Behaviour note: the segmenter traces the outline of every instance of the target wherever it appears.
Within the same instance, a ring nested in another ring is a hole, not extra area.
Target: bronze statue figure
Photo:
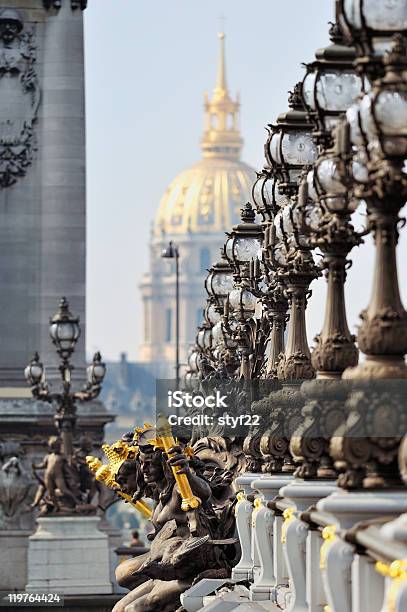
[[[149,498],[154,502],[150,520],[154,530],[148,537],[152,543],[149,552],[120,564],[116,571],[116,577],[120,585],[129,588],[130,592],[114,606],[113,612],[172,612],[180,606],[180,595],[202,577],[229,576],[236,554],[234,535],[234,495],[231,486],[231,470],[214,461],[212,451],[206,457],[201,445],[199,449],[201,457],[195,456],[193,449],[174,440],[168,424],[160,418],[157,427],[147,425],[141,430],[136,430],[134,437],[128,436],[110,446],[105,445],[104,449],[109,458],[110,464],[103,466],[91,457],[87,458],[88,465],[98,473],[103,474],[106,484],[115,488],[122,495],[130,496],[133,504],[142,502],[142,498]],[[234,467],[231,457],[228,467]],[[229,457],[225,450],[223,458]]]

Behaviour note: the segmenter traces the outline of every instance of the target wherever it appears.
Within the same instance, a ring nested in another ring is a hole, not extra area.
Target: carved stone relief
[[[40,89],[37,74],[35,70],[36,54],[36,49],[33,30],[24,30],[24,25],[20,14],[13,9],[3,9],[0,13],[0,97],[1,101],[0,110],[0,187],[5,188],[9,187],[26,174],[28,168],[31,164],[37,148],[34,127],[36,121],[40,99]]]
[[[32,527],[32,515],[31,504],[34,497],[35,483],[32,477],[30,467],[28,466],[29,458],[25,453],[21,445],[15,442],[4,442],[0,444],[0,529],[26,529]]]

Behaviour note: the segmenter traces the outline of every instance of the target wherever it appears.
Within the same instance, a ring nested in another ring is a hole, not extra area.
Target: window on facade
[[[168,308],[166,311],[165,321],[166,325],[165,334],[165,341],[167,342],[171,342],[172,340],[172,309]]]
[[[210,252],[208,248],[202,248],[200,252],[200,272],[204,272],[211,267],[211,259]]]

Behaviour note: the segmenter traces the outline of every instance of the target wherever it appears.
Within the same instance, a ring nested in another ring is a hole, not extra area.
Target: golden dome
[[[211,100],[205,96],[205,129],[201,144],[203,159],[187,170],[178,175],[168,188],[161,201],[155,220],[155,232],[157,236],[163,233],[175,234],[194,233],[214,233],[230,230],[232,225],[239,222],[241,208],[251,197],[252,186],[256,177],[255,170],[240,160],[240,154],[243,143],[239,128],[240,100],[232,101],[227,88],[224,44],[225,35],[220,33],[220,56],[216,86]]]

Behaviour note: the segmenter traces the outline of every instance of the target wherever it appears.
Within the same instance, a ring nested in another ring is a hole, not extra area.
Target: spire
[[[226,68],[225,49],[225,33],[222,32],[218,34],[220,42],[220,50],[218,67],[217,80],[215,91],[215,96],[224,97],[228,95],[227,86]]]
[[[204,157],[212,157],[235,159],[239,159],[243,142],[240,135],[239,124],[239,119],[240,103],[239,99],[233,100],[228,93],[226,70],[225,45],[225,36],[224,32],[220,32],[218,36],[220,41],[220,50],[218,64],[216,85],[214,90],[212,100],[205,94],[205,130],[201,144]]]

